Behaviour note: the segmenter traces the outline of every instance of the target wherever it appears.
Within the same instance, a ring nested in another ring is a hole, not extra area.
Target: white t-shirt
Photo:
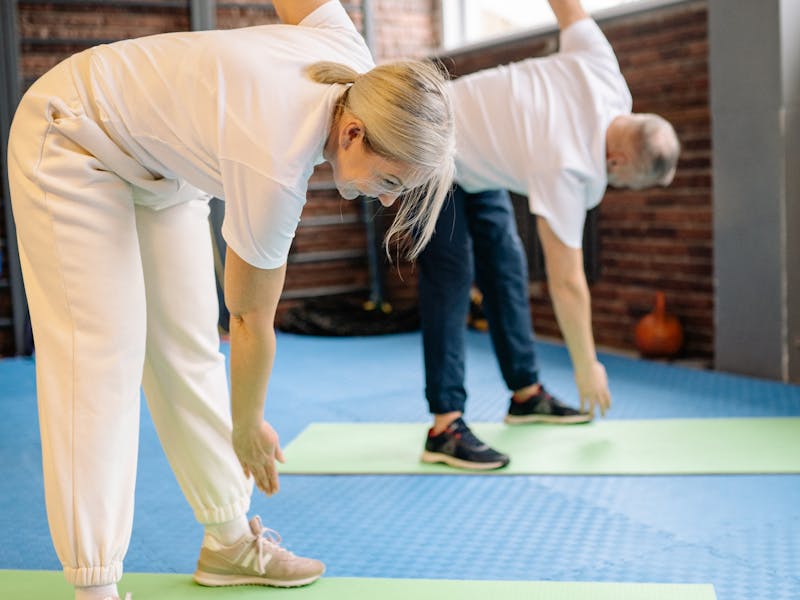
[[[610,122],[618,115],[631,113],[632,100],[612,48],[594,21],[589,18],[576,22],[560,33],[560,52],[546,57],[529,59],[461,77],[449,85],[455,107],[457,146],[457,182],[469,192],[502,188],[528,196],[530,212],[544,217],[557,236],[568,246],[580,249],[586,211],[600,203],[607,184],[605,135]]]
[[[334,103],[345,89],[344,85],[321,85],[310,80],[302,70],[320,59],[343,63],[363,73],[374,67],[370,52],[340,3],[332,0],[311,13],[298,26],[270,25],[231,30],[163,34],[100,46],[92,50],[88,81],[99,120],[115,143],[157,177],[180,180],[227,201],[222,233],[228,245],[247,262],[259,268],[276,268],[285,263],[306,197],[307,183],[314,166],[324,161],[322,152],[330,127]]]

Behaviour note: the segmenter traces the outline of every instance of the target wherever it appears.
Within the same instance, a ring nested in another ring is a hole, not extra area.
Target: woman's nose
[[[381,204],[385,207],[390,207],[394,203],[398,196],[398,193],[387,193],[385,194],[379,194],[378,198]]]

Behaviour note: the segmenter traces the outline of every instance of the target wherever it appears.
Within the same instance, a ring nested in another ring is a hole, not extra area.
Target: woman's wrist
[[[264,420],[263,418],[263,414],[257,411],[249,411],[241,414],[234,413],[232,416],[232,425],[234,430],[238,432],[243,432],[245,431],[259,428]]]

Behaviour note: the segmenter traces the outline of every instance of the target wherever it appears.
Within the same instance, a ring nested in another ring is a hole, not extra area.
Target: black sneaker
[[[539,423],[564,424],[577,424],[591,422],[592,416],[588,413],[577,410],[563,404],[541,387],[538,393],[532,396],[523,402],[515,402],[512,397],[508,413],[504,420],[508,424]]]
[[[490,470],[504,467],[511,461],[507,455],[498,452],[487,445],[477,438],[462,419],[458,418],[454,421],[440,434],[433,436],[430,429],[421,460],[427,463],[444,463],[453,467],[476,470]]]

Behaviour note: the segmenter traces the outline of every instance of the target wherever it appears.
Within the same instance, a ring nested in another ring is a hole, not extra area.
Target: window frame
[[[508,33],[464,42],[466,23],[464,8],[470,0],[440,0],[440,8],[439,12],[440,44],[437,54],[446,54],[477,49],[510,43],[523,38],[554,32],[558,30],[556,23],[552,23],[522,28]],[[631,2],[598,10],[590,13],[591,17],[598,22],[619,17],[644,13],[667,6],[693,2],[697,0],[635,0]],[[454,32],[458,32],[459,41],[451,44],[447,41],[452,38]]]

